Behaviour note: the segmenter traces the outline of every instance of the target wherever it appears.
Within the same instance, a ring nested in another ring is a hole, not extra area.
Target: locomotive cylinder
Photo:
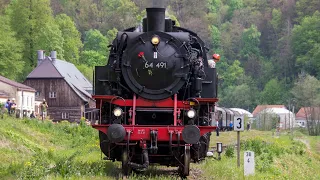
[[[147,16],[147,31],[157,31],[164,32],[165,30],[165,8],[146,8]]]

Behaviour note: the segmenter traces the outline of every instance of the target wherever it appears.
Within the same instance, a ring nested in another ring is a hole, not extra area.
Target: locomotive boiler
[[[190,162],[198,162],[204,159],[209,148],[211,132],[217,127],[211,125],[211,114],[217,101],[217,73],[215,68],[208,66],[207,48],[201,39],[196,33],[184,28],[175,26],[175,21],[165,17],[165,8],[146,8],[147,16],[143,19],[142,28],[133,27],[119,32],[110,47],[110,54],[107,65],[95,67],[94,80],[94,97],[96,101],[96,105],[100,110],[99,123],[92,126],[99,130],[100,146],[106,160],[121,161],[123,174],[127,175],[133,170],[144,170],[152,163],[161,165],[177,167],[181,176],[189,176]]]

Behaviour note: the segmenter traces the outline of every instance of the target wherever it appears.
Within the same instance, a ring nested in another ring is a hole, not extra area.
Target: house
[[[36,98],[40,100],[45,99],[48,105],[48,116],[55,121],[67,120],[71,122],[79,121],[83,117],[85,116],[86,108],[95,108],[95,101],[93,100],[91,95],[93,87],[92,85],[76,67],[75,65],[66,61],[57,59],[55,50],[51,52],[51,56],[45,56],[44,51],[39,49],[38,54],[38,61],[37,66],[27,77],[24,84],[36,89]]]
[[[15,102],[17,106],[16,107],[17,115],[25,115],[30,115],[35,109],[35,94],[36,90],[35,89],[20,83],[14,81],[9,79],[2,76],[0,76],[0,102],[6,102],[8,98],[9,99]]]
[[[276,127],[271,127],[273,126],[280,125],[278,126],[282,129],[289,129],[294,127],[295,121],[295,114],[285,108],[266,108],[258,113],[256,117],[257,125],[257,126],[264,125],[271,128],[271,129]]]
[[[252,113],[253,117],[256,117],[259,113],[260,112],[265,109],[270,108],[282,108],[286,109],[285,105],[258,105],[254,110]]]
[[[8,99],[9,99],[9,95],[6,93],[2,91],[0,91],[0,104],[3,103],[1,104],[5,104]]]
[[[299,111],[297,112],[296,117],[296,123],[300,124],[302,127],[306,127],[307,125],[307,121],[311,120],[315,122],[319,122],[320,120],[320,107],[301,107]]]

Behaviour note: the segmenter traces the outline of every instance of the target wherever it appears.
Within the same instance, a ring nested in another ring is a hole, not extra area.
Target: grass
[[[82,123],[78,125],[66,123],[53,124],[49,121],[27,120],[29,119],[15,119],[6,117],[5,119],[0,119],[0,179],[90,179],[94,180],[105,179],[118,179],[120,176],[120,163],[115,163],[101,160],[101,155],[99,147],[98,132],[93,128]],[[248,132],[241,132],[241,168],[237,167],[236,151],[233,146],[229,147],[226,154],[226,148],[222,155],[222,159],[219,161],[213,158],[208,158],[200,164],[192,164],[191,169],[191,173],[188,179],[282,179],[320,179],[320,174],[318,170],[320,166],[320,138],[307,136],[297,131],[291,136],[284,131],[280,137],[273,136],[272,132],[264,132],[252,130]],[[151,166],[148,171],[142,174],[133,174],[129,179],[179,179],[174,168]],[[243,152],[246,150],[253,150],[255,154],[256,167],[254,176],[244,177],[243,172]],[[237,132],[222,132],[218,138],[213,132],[212,137],[211,146],[215,146],[217,142],[221,142],[226,145],[236,144]]]

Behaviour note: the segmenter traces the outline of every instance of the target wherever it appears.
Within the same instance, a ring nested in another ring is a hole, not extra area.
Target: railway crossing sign
[[[234,131],[244,131],[244,116],[234,116],[234,126],[233,124],[234,128]]]
[[[244,154],[244,175],[247,176],[249,175],[253,175],[255,171],[255,167],[254,152],[252,151],[245,151]]]

